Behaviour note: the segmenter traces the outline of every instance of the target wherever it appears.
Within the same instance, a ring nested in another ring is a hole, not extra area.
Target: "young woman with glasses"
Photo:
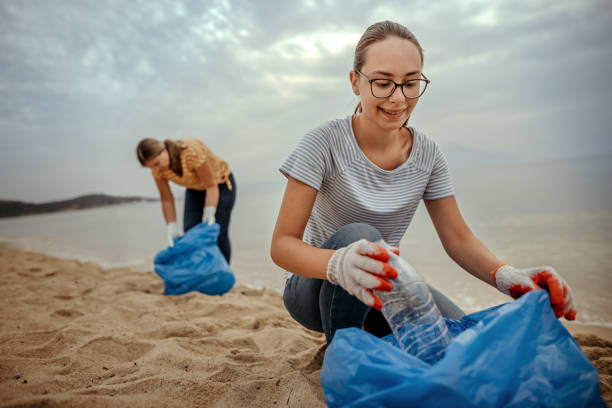
[[[550,291],[550,300],[557,316],[573,320],[576,313],[570,289],[559,275],[550,267],[519,269],[501,262],[471,232],[461,215],[454,196],[446,160],[436,142],[408,124],[409,117],[430,82],[423,73],[423,52],[415,36],[401,24],[385,21],[369,26],[356,46],[353,69],[349,75],[351,88],[360,101],[353,115],[326,123],[308,132],[279,169],[288,179],[271,246],[271,256],[276,264],[288,271],[283,300],[290,314],[306,328],[325,333],[328,343],[338,328],[363,327],[377,335],[391,333],[380,311],[381,301],[371,290],[390,290],[397,272],[385,262],[389,259],[388,251],[374,243],[382,239],[389,245],[397,247],[422,199],[443,245],[450,257],[469,273],[515,298],[540,286]],[[464,314],[453,302],[431,287],[436,304],[444,316],[459,319]]]
[[[228,163],[215,154],[201,141],[197,139],[170,140],[160,141],[149,137],[140,141],[136,149],[137,157],[142,166],[149,167],[160,194],[163,215],[167,225],[168,246],[173,246],[175,238],[181,235],[177,224],[174,198],[168,182],[171,181],[186,188],[184,206],[183,228],[185,232],[202,222],[210,224],[218,223],[220,227],[218,246],[229,264],[231,256],[231,248],[228,232],[231,213],[234,205],[236,193],[236,184]]]

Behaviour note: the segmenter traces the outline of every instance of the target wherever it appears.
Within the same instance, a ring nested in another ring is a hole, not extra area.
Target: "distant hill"
[[[12,217],[16,216],[38,214],[57,212],[62,211],[83,209],[134,202],[145,201],[158,201],[156,199],[132,196],[133,197],[117,196],[112,196],[101,194],[90,194],[67,200],[39,203],[33,203],[18,201],[0,200],[0,218]]]

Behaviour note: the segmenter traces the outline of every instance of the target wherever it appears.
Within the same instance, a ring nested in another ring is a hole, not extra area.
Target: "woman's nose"
[[[391,95],[389,96],[389,100],[396,101],[402,101],[406,98],[405,97],[403,93],[402,88],[401,86],[396,86],[396,87]]]

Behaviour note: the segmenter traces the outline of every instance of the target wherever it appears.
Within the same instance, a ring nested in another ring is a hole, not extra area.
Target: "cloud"
[[[612,61],[611,31],[612,15],[607,1],[575,2],[568,1],[462,2],[439,3],[394,1],[344,3],[333,1],[142,1],[64,1],[60,5],[42,1],[0,3],[0,182],[7,197],[34,199],[57,198],[93,191],[128,194],[156,194],[147,171],[139,168],[132,149],[142,137],[170,138],[199,137],[230,162],[240,183],[264,184],[280,177],[276,170],[305,131],[331,118],[349,115],[357,102],[347,82],[355,44],[366,26],[381,19],[397,20],[413,30],[425,49],[425,71],[433,82],[414,113],[413,123],[452,151],[462,152],[456,157],[484,157],[485,153],[498,154],[506,160],[533,160],[612,150],[609,138],[612,83],[608,78]]]

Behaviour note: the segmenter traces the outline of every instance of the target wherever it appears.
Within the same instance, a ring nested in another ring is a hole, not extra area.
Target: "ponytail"
[[[181,162],[181,153],[186,147],[177,142],[171,141],[173,140],[165,139],[163,143],[169,155],[169,166],[172,171],[181,177],[182,177],[183,173]]]

